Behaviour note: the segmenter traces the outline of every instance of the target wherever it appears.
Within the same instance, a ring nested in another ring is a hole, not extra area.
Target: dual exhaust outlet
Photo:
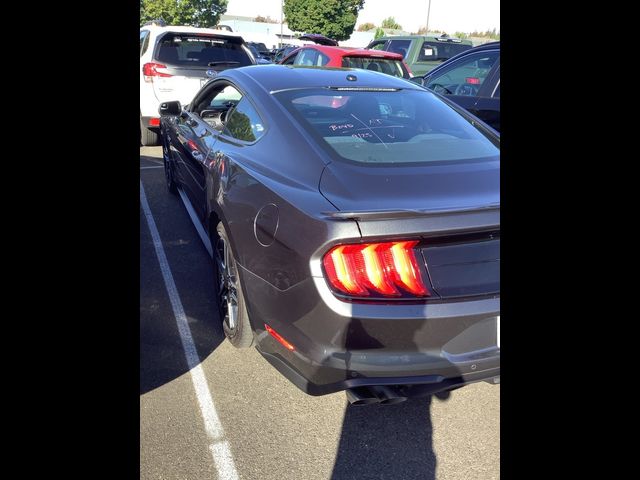
[[[368,387],[357,387],[346,390],[347,399],[352,406],[360,406],[374,404],[391,405],[400,403],[405,401],[408,398],[400,393],[394,386],[370,386]]]

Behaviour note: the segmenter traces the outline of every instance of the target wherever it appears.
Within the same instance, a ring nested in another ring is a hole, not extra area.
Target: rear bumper
[[[286,290],[280,290],[241,267],[242,284],[245,290],[250,319],[256,335],[258,351],[281,373],[304,392],[313,395],[322,395],[359,386],[388,385],[411,385],[427,394],[448,390],[473,382],[492,379],[500,376],[500,352],[496,340],[496,319],[500,313],[500,298],[490,298],[468,301],[406,305],[390,304],[361,304],[347,303],[335,298],[322,278],[309,278]],[[287,350],[264,329],[265,322],[296,347],[294,351]]]
[[[366,377],[350,378],[330,384],[321,384],[313,383],[314,377],[307,378],[290,363],[277,353],[269,353],[262,351],[258,348],[263,357],[282,374],[299,388],[308,394],[316,396],[323,395],[357,387],[367,386],[398,385],[409,387],[408,391],[413,391],[416,396],[433,394],[450,390],[481,381],[487,381],[491,383],[499,383],[500,371],[498,355],[498,365],[494,368],[486,368],[478,372],[463,374],[455,374],[449,377],[437,374],[430,375],[379,377]]]

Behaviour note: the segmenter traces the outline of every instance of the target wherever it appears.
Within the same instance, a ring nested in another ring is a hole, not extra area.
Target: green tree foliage
[[[384,30],[381,28],[377,28],[375,33],[374,35],[374,39],[377,39],[384,36],[385,34]]]
[[[396,22],[394,17],[388,17],[382,21],[381,26],[382,28],[395,29],[402,30],[402,26]]]
[[[496,32],[496,28],[491,29],[493,30],[488,30],[484,32],[482,32],[474,31],[469,34],[469,36],[474,37],[487,38],[495,40],[500,40],[500,33]]]
[[[265,16],[258,15],[258,16],[254,18],[254,22],[268,23],[275,24],[280,22],[277,20],[273,19],[269,16],[263,17]]]
[[[344,40],[349,38],[353,32],[359,11],[363,8],[364,0],[284,0],[284,12],[288,26],[291,30],[321,34],[337,40]]]
[[[456,37],[461,39],[465,39],[469,36],[466,33],[457,31],[454,33],[454,37]]]
[[[417,33],[419,35],[426,35],[427,33],[427,31],[426,26],[421,26],[423,27],[420,27]],[[432,33],[443,33],[442,31],[435,29],[429,29],[429,32]]]
[[[364,31],[368,31],[376,27],[375,26],[373,23],[368,22],[361,24],[357,29],[357,31],[361,32]]]
[[[161,18],[169,25],[186,25],[198,27],[212,27],[216,25],[221,15],[226,12],[228,0],[140,0],[140,22],[142,26],[148,21]]]

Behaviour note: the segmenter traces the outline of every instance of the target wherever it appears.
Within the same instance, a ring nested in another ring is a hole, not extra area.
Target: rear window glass
[[[212,35],[190,34],[167,34],[161,39],[156,51],[156,59],[160,62],[178,66],[208,67],[210,63],[220,62],[221,66],[243,66],[252,65],[253,63],[247,51],[238,40],[217,37]],[[232,62],[230,65],[224,62]]]
[[[419,61],[442,60],[450,58],[458,54],[471,48],[473,46],[457,43],[453,43],[433,41],[428,41],[423,43],[422,47],[419,53],[418,60]]]
[[[429,91],[406,90],[388,91],[355,91],[321,88],[284,91],[275,95],[309,133],[336,158],[366,164],[402,164],[428,162],[475,161],[493,161],[499,158],[499,141],[485,134],[470,121]]]
[[[402,78],[409,78],[408,72],[405,75],[401,62],[388,59],[380,58],[356,57],[343,57],[342,66],[345,67],[365,69],[379,72]]]

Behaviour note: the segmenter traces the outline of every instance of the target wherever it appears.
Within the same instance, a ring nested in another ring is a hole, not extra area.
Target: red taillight
[[[149,121],[149,125],[152,126],[156,126],[154,127],[160,126],[160,118],[151,118]]]
[[[373,293],[386,297],[401,297],[405,293],[422,297],[430,295],[422,279],[421,272],[416,259],[414,248],[418,241],[400,241],[396,242],[370,243],[334,246],[323,258],[323,264],[330,285],[341,293],[356,297],[370,297]]]
[[[476,77],[466,77],[466,83],[475,85],[479,85],[480,83],[480,79]]]
[[[271,327],[267,324],[265,324],[265,327],[268,333],[272,336],[280,343],[286,348],[291,351],[295,351],[295,347],[287,341],[280,335]]]
[[[157,63],[150,62],[143,65],[142,72],[145,77],[172,77],[172,75],[168,73],[164,72],[158,71],[158,69],[167,69],[166,65]],[[145,81],[152,81],[152,78],[145,78]]]

